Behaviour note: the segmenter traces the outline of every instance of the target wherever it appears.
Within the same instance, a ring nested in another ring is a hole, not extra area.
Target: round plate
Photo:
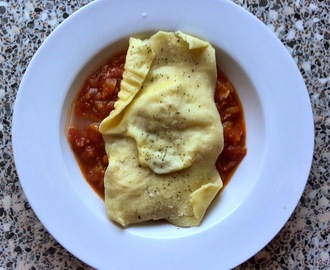
[[[261,22],[238,6],[228,1],[127,0],[123,1],[96,0],[66,19],[44,42],[33,58],[23,78],[15,104],[13,122],[13,140],[15,161],[22,186],[27,197],[36,214],[47,229],[64,247],[84,262],[96,268],[130,269],[136,267],[148,269],[155,267],[159,269],[226,269],[234,267],[251,257],[268,243],[279,231],[292,213],[302,193],[308,177],[313,151],[313,123],[310,103],[305,85],[294,62],[282,44]],[[230,182],[213,203],[201,225],[195,228],[180,228],[164,223],[150,223],[122,229],[108,220],[103,202],[84,180],[66,139],[65,130],[70,103],[88,75],[112,55],[126,47],[130,36],[153,33],[159,30],[173,31],[180,30],[211,42],[216,49],[218,64],[234,84],[242,101],[246,117],[248,153]]]

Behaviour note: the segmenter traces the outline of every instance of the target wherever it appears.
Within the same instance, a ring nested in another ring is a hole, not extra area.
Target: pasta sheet
[[[215,50],[209,43],[181,32],[166,32],[162,31],[145,40],[130,38],[121,88],[115,108],[107,118],[102,121],[99,128],[104,137],[109,163],[104,179],[105,187],[105,201],[109,217],[123,226],[144,221],[164,219],[178,226],[186,227],[199,225],[208,207],[223,185],[215,166],[216,159],[223,149],[223,131],[221,121],[214,102],[214,94],[217,75],[216,69]]]

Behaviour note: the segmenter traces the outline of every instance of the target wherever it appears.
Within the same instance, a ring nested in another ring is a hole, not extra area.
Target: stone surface
[[[307,185],[296,209],[287,223],[273,240],[257,254],[236,268],[240,270],[247,269],[330,269],[330,182],[329,178],[330,149],[329,145],[330,131],[330,55],[329,51],[330,37],[330,2],[326,0],[260,0],[233,0],[239,5],[253,14],[269,27],[283,43],[293,58],[301,72],[308,89],[314,114],[315,130],[315,145],[313,162]],[[80,261],[63,248],[45,229],[32,210],[21,188],[14,165],[11,138],[11,125],[14,101],[20,82],[30,60],[45,38],[67,17],[90,1],[86,0],[64,1],[19,0],[11,1],[0,1],[0,225],[0,269],[92,269]]]

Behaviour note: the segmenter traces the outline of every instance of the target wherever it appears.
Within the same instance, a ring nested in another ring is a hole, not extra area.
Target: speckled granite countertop
[[[296,62],[302,74],[308,89],[313,109],[315,125],[315,149],[312,167],[306,188],[294,213],[280,232],[270,243],[251,259],[241,265],[236,269],[330,269],[330,179],[329,174],[330,166],[330,108],[330,4],[329,0],[259,0],[234,0],[238,5],[242,6],[263,21],[278,37],[284,44]],[[86,265],[77,259],[63,248],[44,228],[29,205],[19,183],[13,160],[11,137],[11,124],[15,97],[23,74],[34,53],[52,30],[71,14],[90,1],[86,0],[70,0],[66,1],[50,0],[6,0],[0,2],[0,155],[0,269],[91,269]]]

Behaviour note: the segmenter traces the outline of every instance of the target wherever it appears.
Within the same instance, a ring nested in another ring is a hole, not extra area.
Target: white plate
[[[291,215],[302,193],[308,177],[313,151],[313,123],[310,103],[305,85],[294,62],[280,41],[259,21],[246,11],[229,1],[182,1],[172,0],[160,1],[146,0],[138,1],[132,0],[120,1],[98,0],[86,6],[67,19],[44,42],[32,60],[24,76],[16,99],[13,122],[13,138],[15,162],[24,191],[36,214],[47,229],[66,249],[85,262],[98,269],[132,269],[137,266],[141,269],[155,267],[159,269],[228,269],[242,263],[261,249],[274,237]],[[247,126],[247,140],[248,154],[230,182],[208,212],[200,227],[185,229],[166,224],[134,226],[124,230],[107,219],[103,202],[92,190],[83,178],[67,142],[64,132],[69,104],[88,74],[113,54],[127,45],[128,37],[139,33],[154,32],[158,30],[181,30],[210,41],[217,49],[218,64],[227,74],[236,87],[244,106]]]

